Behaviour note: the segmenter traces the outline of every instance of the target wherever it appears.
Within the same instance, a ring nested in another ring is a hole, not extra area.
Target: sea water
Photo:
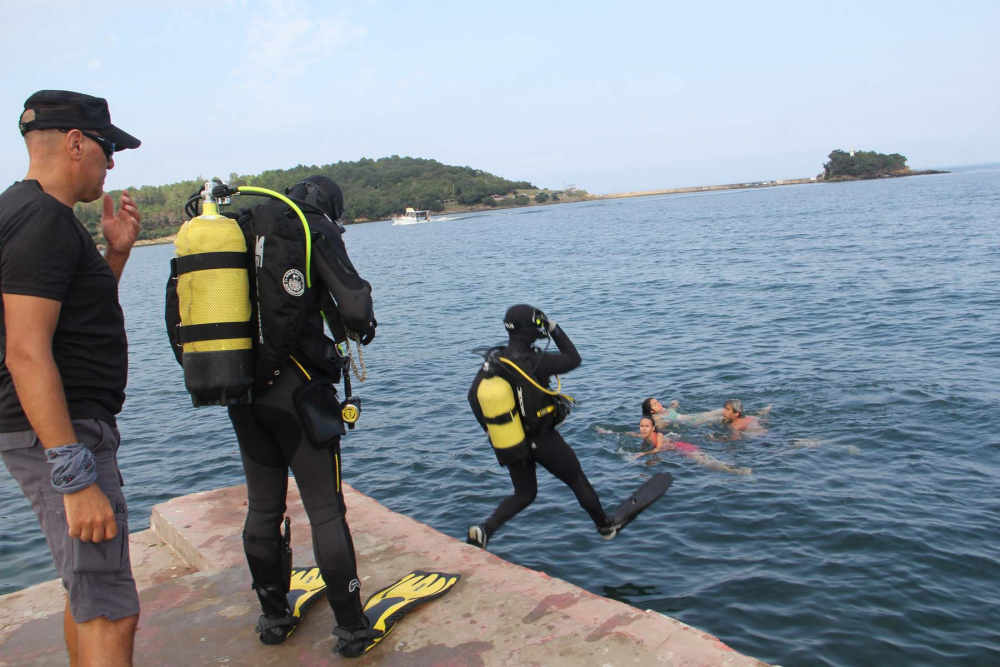
[[[565,390],[581,402],[562,429],[606,506],[616,505],[654,472],[671,471],[676,481],[668,494],[611,542],[602,541],[566,486],[540,471],[538,500],[493,536],[489,549],[502,558],[708,631],[741,652],[783,665],[1000,665],[1000,268],[1000,165],[936,176],[591,202],[473,214],[432,224],[393,227],[388,222],[351,226],[344,236],[358,270],[372,283],[379,325],[377,338],[363,353],[370,379],[354,386],[365,402],[360,424],[342,443],[345,481],[391,508],[463,540],[470,520],[483,521],[512,487],[468,408],[466,393],[479,364],[471,349],[504,341],[502,314],[514,302],[532,303],[560,323],[584,357],[582,366],[563,378]],[[152,505],[178,495],[241,483],[242,471],[232,430],[222,408],[192,409],[164,332],[163,297],[171,245],[135,248],[120,287],[130,343],[129,397],[119,421],[124,441],[120,454],[134,530],[145,529]],[[772,404],[764,435],[729,442],[721,425],[673,429],[677,437],[732,465],[754,469],[748,478],[710,471],[676,453],[635,460],[642,443],[624,433],[637,430],[642,399],[679,400],[681,413],[714,409],[736,396],[751,413]],[[0,472],[0,594],[55,577],[43,537],[14,481]]]

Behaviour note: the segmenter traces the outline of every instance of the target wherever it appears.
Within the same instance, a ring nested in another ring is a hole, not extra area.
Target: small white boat
[[[392,225],[406,225],[422,223],[431,221],[430,212],[425,210],[416,210],[407,206],[404,214],[392,217]]]

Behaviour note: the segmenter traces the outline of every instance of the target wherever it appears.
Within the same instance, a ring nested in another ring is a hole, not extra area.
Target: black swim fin
[[[669,472],[661,472],[649,479],[644,484],[613,512],[609,513],[610,525],[598,529],[605,539],[609,540],[614,538],[618,532],[632,521],[644,510],[666,493],[672,484],[673,478]]]
[[[381,641],[410,610],[419,605],[428,602],[445,594],[458,582],[462,576],[435,572],[414,571],[390,586],[373,594],[364,605],[367,629],[352,632],[336,627],[332,633],[340,639],[334,651],[348,657],[355,657],[371,649]]]

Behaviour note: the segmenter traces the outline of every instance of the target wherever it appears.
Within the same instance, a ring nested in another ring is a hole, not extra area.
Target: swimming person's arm
[[[652,450],[645,452],[640,452],[636,458],[648,456],[661,451],[666,448],[664,443],[671,442],[661,434],[657,433],[656,442],[655,442]]]
[[[694,425],[694,426],[706,424],[721,419],[722,413],[722,409],[718,409],[709,411],[684,415],[678,413],[676,420],[680,423],[687,425]]]

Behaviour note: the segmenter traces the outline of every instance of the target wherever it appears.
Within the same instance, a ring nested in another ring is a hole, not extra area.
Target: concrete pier
[[[414,610],[376,647],[353,662],[332,654],[332,611],[323,601],[316,604],[284,645],[273,647],[261,645],[252,631],[260,612],[243,556],[241,534],[246,507],[246,487],[238,486],[181,497],[154,507],[150,530],[131,535],[133,567],[140,590],[142,612],[136,640],[135,665],[263,665],[498,666],[610,666],[633,665],[759,667],[765,663],[736,653],[716,638],[670,618],[592,594],[566,582],[505,561],[383,507],[378,502],[344,486],[365,597],[417,568],[461,574],[463,579],[447,595]],[[0,598],[0,667],[67,665],[62,636],[63,591],[59,582],[49,582]],[[314,564],[310,531],[294,482],[290,480],[289,501],[296,566]]]

